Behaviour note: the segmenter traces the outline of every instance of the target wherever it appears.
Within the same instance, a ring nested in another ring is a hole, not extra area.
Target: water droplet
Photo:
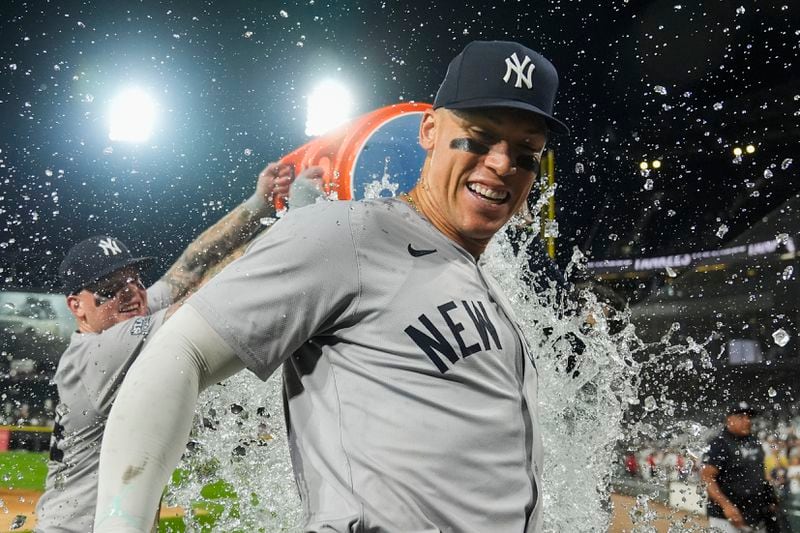
[[[81,22],[83,21],[78,21],[77,24],[78,27],[81,28],[85,28],[85,23]]]
[[[252,155],[252,151],[253,152],[251,148],[245,148],[244,150],[244,154],[245,156],[249,156]]]
[[[677,275],[676,271],[672,268],[670,266],[666,266],[665,269],[666,274],[671,278],[675,278]]]
[[[614,233],[610,233],[612,234],[609,234],[608,239],[612,241],[616,241],[618,239],[618,235]]]
[[[771,397],[771,398],[776,396],[777,395],[777,391],[772,387],[771,386],[768,390],[768,396]]]
[[[790,339],[790,335],[786,331],[781,328],[775,331],[772,335],[774,342],[779,346],[783,347],[788,343]]]
[[[288,14],[285,10],[281,10],[280,9],[279,14],[282,18],[288,18],[289,15]]]
[[[783,270],[782,274],[782,278],[783,280],[787,280],[791,279],[793,272],[793,266],[789,265]]]
[[[246,38],[249,39],[253,36],[254,32],[252,31],[247,31],[242,35]]]
[[[765,169],[763,175],[765,179],[771,179],[773,176],[773,174],[771,170],[769,169]]]
[[[584,153],[584,147],[582,146],[577,146],[575,149],[575,153],[578,155],[580,155]]]
[[[667,94],[667,90],[664,86],[658,85],[657,85],[653,88],[655,92],[661,95],[665,95]]]
[[[113,154],[113,148],[112,146],[108,146],[104,148],[103,153],[105,155],[109,155]]]
[[[27,515],[16,515],[13,520],[8,530],[14,530],[22,528],[25,523],[27,519]]]
[[[652,396],[648,396],[645,400],[644,404],[644,408],[646,412],[651,412],[655,411],[658,407],[655,398]]]
[[[648,178],[645,182],[644,185],[644,189],[647,190],[652,190],[654,185],[654,184],[653,180]]]
[[[667,216],[670,217],[672,217],[676,215],[676,211],[669,209],[667,212]]]
[[[782,161],[781,165],[781,169],[784,170],[788,169],[791,165],[793,161],[793,159],[791,158],[787,158]]]
[[[277,218],[271,217],[264,217],[259,220],[261,225],[266,227],[270,226],[276,222],[277,222]]]
[[[52,177],[53,175],[53,171],[50,169],[46,169],[45,171],[45,175],[49,177]]]
[[[726,224],[722,224],[716,231],[716,235],[718,238],[722,238],[728,233],[729,229],[729,228]]]
[[[736,14],[739,15],[743,15],[745,12],[746,11],[744,6],[739,6],[736,10]]]
[[[84,98],[84,100],[88,103],[92,103],[94,99],[94,96],[91,94],[87,93]]]
[[[13,71],[17,70],[17,65],[14,63],[12,63],[8,65],[8,68]]]
[[[558,223],[555,221],[549,221],[545,224],[544,231],[544,236],[550,238],[557,238],[559,235]]]
[[[721,102],[717,102],[713,104],[713,109],[717,111],[721,110],[723,107],[723,103]]]
[[[778,243],[783,245],[787,245],[789,240],[789,235],[786,233],[780,233],[776,235],[775,239]]]
[[[579,162],[575,164],[575,172],[578,174],[582,174],[584,171],[584,165],[581,163]]]
[[[55,411],[58,416],[61,417],[65,416],[70,413],[70,409],[67,405],[63,403],[59,403],[56,407]]]
[[[13,303],[9,302],[6,302],[3,306],[3,307],[12,311],[16,309],[16,307]]]

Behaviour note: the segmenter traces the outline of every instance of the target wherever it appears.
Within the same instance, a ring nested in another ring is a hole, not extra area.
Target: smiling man
[[[97,236],[84,240],[71,248],[59,268],[60,281],[68,306],[76,321],[76,330],[59,362],[54,381],[58,388],[59,400],[51,445],[46,490],[37,505],[37,531],[85,533],[91,531],[96,500],[97,478],[100,448],[105,422],[120,383],[151,334],[175,311],[184,298],[199,286],[215,266],[219,266],[232,252],[262,229],[260,218],[274,215],[273,196],[286,196],[294,178],[291,167],[272,163],[259,174],[255,193],[192,242],[165,275],[147,290],[139,274],[154,258],[133,256],[123,242],[111,236]],[[155,512],[155,505],[151,510],[151,522]]]
[[[542,454],[536,407],[536,366],[508,303],[477,260],[490,240],[520,207],[536,178],[539,160],[549,132],[566,132],[566,127],[551,116],[557,84],[556,69],[538,53],[513,42],[472,42],[452,61],[431,111],[425,113],[420,126],[420,143],[427,153],[418,185],[403,198],[315,204],[289,214],[250,247],[244,256],[195,294],[157,334],[133,366],[112,411],[103,444],[96,531],[147,531],[151,511],[179,458],[190,430],[195,402],[201,389],[246,367],[264,380],[283,364],[290,450],[305,517],[304,531],[531,532],[540,530],[542,514],[540,477]],[[128,438],[134,428],[140,438]]]

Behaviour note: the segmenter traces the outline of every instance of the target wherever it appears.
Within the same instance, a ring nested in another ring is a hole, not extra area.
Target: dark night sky
[[[553,143],[557,155],[559,260],[566,259],[577,244],[595,258],[648,255],[720,246],[797,192],[791,182],[800,162],[797,154],[800,87],[797,76],[799,9],[788,2],[613,1],[600,9],[594,2],[3,2],[0,16],[0,287],[46,287],[70,243],[100,232],[116,234],[139,253],[158,255],[163,270],[198,232],[251,193],[255,175],[266,164],[308,141],[304,134],[305,96],[325,76],[347,81],[358,96],[356,115],[403,100],[431,101],[449,61],[471,39],[518,39],[543,53],[560,69],[561,89],[555,112],[572,127],[573,136]],[[110,98],[120,89],[134,83],[151,91],[162,107],[157,135],[139,147],[109,142],[104,114]],[[645,178],[637,167],[642,158],[662,158],[665,166]],[[733,163],[732,146],[752,142],[757,153]],[[715,231],[723,223],[732,228],[722,240]],[[782,170],[781,162],[794,156],[798,162]]]

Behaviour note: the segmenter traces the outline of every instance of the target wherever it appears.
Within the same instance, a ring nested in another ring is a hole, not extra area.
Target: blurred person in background
[[[763,532],[784,531],[778,519],[780,515],[777,498],[765,475],[764,463],[765,453],[760,441],[752,434],[752,418],[757,412],[746,402],[742,401],[731,405],[728,410],[724,430],[710,442],[710,447],[704,459],[701,474],[708,496],[707,507],[710,527],[725,533],[744,532]]]
[[[286,198],[294,178],[293,168],[275,163],[267,166],[258,176],[254,194],[209,228],[187,247],[171,268],[154,284],[146,289],[140,272],[154,260],[149,257],[134,257],[122,241],[110,236],[95,236],[72,246],[59,269],[61,286],[77,328],[59,362],[54,379],[59,397],[52,437],[45,492],[37,504],[37,531],[48,533],[59,532],[85,533],[91,531],[96,501],[97,477],[101,444],[107,416],[123,378],[149,338],[175,311],[185,298],[195,290],[217,269],[235,256],[239,248],[264,228],[261,218],[275,216],[274,198]],[[299,176],[316,175],[320,169],[313,167]]]

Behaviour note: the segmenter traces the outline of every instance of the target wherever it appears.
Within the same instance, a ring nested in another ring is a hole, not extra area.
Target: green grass
[[[47,468],[47,460],[48,456],[46,452],[9,451],[0,453],[0,471],[2,475],[0,479],[0,484],[3,488],[37,490],[44,490]]]
[[[47,471],[47,464],[48,454],[44,452],[11,451],[0,453],[0,487],[9,489],[44,490]],[[216,521],[226,507],[237,506],[234,490],[224,482],[219,481],[206,485],[201,491],[201,497],[204,501],[199,506],[209,513],[198,516],[197,521],[203,533],[211,532]],[[159,520],[159,533],[181,533],[185,531],[183,519],[179,517]],[[177,469],[173,476],[173,483],[179,483],[187,474]],[[214,500],[220,500],[217,504]]]

